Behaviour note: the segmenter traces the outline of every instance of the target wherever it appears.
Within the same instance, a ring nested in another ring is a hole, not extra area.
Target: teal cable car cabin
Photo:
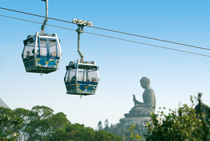
[[[94,95],[97,89],[99,81],[100,81],[98,70],[98,65],[97,67],[95,61],[87,62],[80,62],[80,60],[76,61],[78,62],[72,62],[71,60],[68,66],[66,66],[66,73],[64,79],[65,84],[67,92],[67,94],[80,95]]]
[[[43,73],[47,74],[56,71],[58,68],[62,53],[59,41],[56,33],[51,35],[41,34],[40,35],[37,31],[35,35],[28,35],[27,39],[23,41],[24,44],[24,48],[22,53],[22,57],[24,65],[26,72],[37,73]]]

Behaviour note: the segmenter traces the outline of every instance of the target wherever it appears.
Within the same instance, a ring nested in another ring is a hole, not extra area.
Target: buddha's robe
[[[150,114],[155,112],[155,108],[154,108],[156,105],[156,100],[155,95],[153,89],[152,90],[149,86],[143,93],[143,95],[142,95],[144,103],[140,102],[135,99],[134,102],[134,103],[136,107],[136,109],[137,109],[141,112],[146,114]]]

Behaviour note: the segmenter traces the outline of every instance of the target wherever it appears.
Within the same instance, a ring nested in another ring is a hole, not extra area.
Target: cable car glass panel
[[[98,82],[98,75],[97,71],[93,70],[89,70],[88,74],[89,76],[90,81],[93,82]]]
[[[86,81],[85,69],[84,71],[84,69],[78,69],[77,81]]]
[[[59,67],[58,66],[58,62],[59,63],[60,58],[59,56],[58,58],[58,54],[57,52],[58,48],[57,41],[54,39],[49,39],[39,38],[39,46],[40,52],[38,51],[37,61],[36,63],[38,67],[55,68]],[[60,57],[60,53],[59,55]]]
[[[98,75],[97,70],[98,70],[97,66],[83,65],[79,65],[78,68],[78,75],[77,80],[79,81],[94,82],[98,82]]]
[[[49,40],[49,54],[51,58],[53,57],[57,57],[57,47],[56,40]]]
[[[34,44],[37,46],[35,46],[36,54],[35,52],[36,55],[36,59],[39,55],[40,58],[40,52],[39,43]]]
[[[47,39],[41,39],[39,40],[40,48],[40,55],[43,56],[47,56]]]
[[[56,46],[57,52],[57,57],[59,57],[60,59],[61,55],[61,50],[59,46],[59,43],[61,42],[57,41],[56,43],[57,47]]]
[[[70,93],[76,93],[76,86],[75,88],[76,84],[76,69],[75,65],[70,65],[67,70],[65,80],[64,79],[66,86],[67,92]]]
[[[24,41],[24,46],[25,44],[24,50],[22,56],[24,64],[26,71],[33,69],[35,67],[34,62],[34,47],[35,43],[33,37],[30,38]]]
[[[96,90],[98,83],[98,77],[97,66],[83,65],[79,65],[78,67],[77,84],[78,84],[77,87],[77,92],[80,93],[85,93],[83,94],[87,93],[92,94],[90,93],[94,94]]]
[[[25,60],[25,59],[29,60],[27,59],[31,58],[31,55],[33,58],[34,55],[32,51],[33,51],[34,47],[34,42],[28,42],[26,46],[25,47],[23,55],[23,59]]]

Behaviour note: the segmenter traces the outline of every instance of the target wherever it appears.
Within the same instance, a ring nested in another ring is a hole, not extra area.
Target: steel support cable
[[[100,36],[110,38],[119,40],[131,42],[145,45],[150,46],[161,48],[170,50],[182,52],[191,54],[203,56],[208,57],[210,57],[209,55],[207,55],[191,52],[182,50],[170,48],[156,45],[146,43],[135,41],[125,39],[114,37],[104,35],[93,33],[88,32],[84,32],[84,33]]]
[[[14,17],[4,15],[0,15],[0,16],[9,18],[14,19],[25,21],[33,23],[41,24],[43,23],[39,22],[23,19]],[[67,28],[54,25],[46,24],[49,26],[60,28],[69,30],[76,31],[73,29]]]
[[[115,37],[103,35],[89,32],[83,32],[85,33],[94,35],[104,37],[115,39],[129,42],[141,44],[149,46],[153,46],[154,47],[166,49],[180,52],[191,54],[202,56],[206,57],[210,57],[209,55],[201,54],[187,51],[176,49],[166,47],[150,44],[141,42],[129,40]],[[9,16],[1,15],[0,16],[14,19],[25,21],[39,24],[43,24],[41,22],[37,22],[23,19]],[[46,24],[49,26],[60,28],[69,30],[73,31],[77,31],[76,30],[68,28],[58,26],[54,25]]]
[[[100,29],[103,30],[107,30],[107,31],[119,33],[128,35],[133,36],[144,38],[154,40],[165,42],[179,45],[186,46],[194,48],[206,50],[210,51],[210,49],[208,48],[201,47],[187,44],[176,42],[165,40],[151,37],[139,35],[125,32],[118,31],[104,28],[97,27],[93,26],[92,28]]]
[[[6,8],[0,7],[0,9],[6,10],[19,13],[25,14],[38,17],[45,18],[45,16],[43,16],[39,15],[26,12],[15,10]],[[55,18],[48,17],[48,19],[50,19],[54,20],[68,23],[72,23],[73,25],[73,22],[68,21]]]
[[[94,26],[91,27],[94,28],[108,31],[113,32],[119,33],[121,34],[125,34],[127,35],[139,37],[148,39],[160,41],[174,44],[186,46],[194,48],[206,50],[210,51],[210,49],[208,48],[201,47],[187,44],[177,42],[165,40],[151,37],[139,35],[125,32],[114,30],[103,28],[98,27]],[[20,13],[25,14],[31,15],[34,16],[41,17],[43,18],[44,16],[39,15],[25,12],[11,9],[0,7],[0,9],[11,11]],[[73,23],[74,22],[59,19],[48,17],[48,19],[50,19],[63,22],[69,23]]]

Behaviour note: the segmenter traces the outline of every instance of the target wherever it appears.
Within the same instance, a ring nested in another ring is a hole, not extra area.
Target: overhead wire
[[[182,52],[191,54],[203,56],[208,57],[210,57],[209,55],[207,55],[191,52],[182,50],[170,48],[169,47],[165,47],[157,45],[150,44],[136,41],[129,40],[115,37],[103,35],[94,33],[87,32],[83,32],[85,33],[99,36],[110,38],[124,41],[136,43],[150,46],[161,48],[170,50]]]
[[[38,17],[45,18],[45,16],[35,14],[21,11],[11,9],[0,7],[0,9],[6,10],[19,13],[25,14]],[[73,23],[73,22],[59,19],[55,18],[48,17],[48,19],[50,19],[63,22],[69,23]]]
[[[160,48],[171,50],[185,53],[197,55],[206,57],[210,57],[209,55],[201,54],[187,51],[176,49],[171,48],[167,47],[165,47],[157,45],[150,44],[136,41],[125,39],[115,37],[104,35],[94,33],[88,32],[83,32],[85,33],[94,35],[104,37],[115,39],[129,42],[141,44],[155,47]],[[0,15],[0,16],[9,18],[13,19],[20,20],[33,23],[41,24],[43,23],[24,19],[13,17],[4,15]],[[48,24],[46,25],[49,26],[50,26],[59,28],[73,31],[77,31],[74,29],[72,29],[64,27],[54,25]]]
[[[13,17],[4,15],[0,15],[0,16],[9,18],[13,19],[22,20],[20,21],[25,21],[33,23],[42,24],[42,22],[38,22],[24,19]],[[60,28],[64,29],[71,30],[75,31],[75,29],[72,29],[58,26],[54,25],[46,24],[49,26]]]
[[[201,47],[187,44],[176,42],[165,40],[151,37],[139,35],[125,32],[118,31],[109,29],[102,28],[93,26],[92,28],[95,28],[109,31],[118,33],[125,34],[133,36],[145,38],[159,41],[170,43],[180,45],[186,46],[194,48],[206,50],[210,51],[210,49],[208,48]]]
[[[201,49],[210,51],[210,49],[208,48],[201,47],[187,44],[177,42],[165,40],[151,37],[145,36],[140,35],[136,34],[129,33],[115,30],[104,28],[93,26],[92,27],[92,28],[104,30],[117,33],[128,35],[133,36],[144,38],[153,40],[165,42],[179,45],[186,46],[193,48]],[[2,7],[0,7],[0,9],[6,10],[14,12],[16,12],[29,15],[40,17],[45,18],[45,16],[43,16],[39,15],[26,12],[15,10]],[[69,23],[73,23],[74,22],[59,19],[55,18],[48,17],[48,19],[50,19],[63,22]]]

